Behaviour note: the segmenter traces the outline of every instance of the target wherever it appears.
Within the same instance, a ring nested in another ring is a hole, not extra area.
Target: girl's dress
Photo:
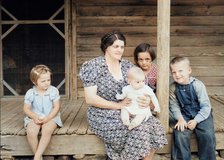
[[[103,139],[106,149],[107,154],[111,159],[116,160],[138,160],[144,157],[148,154],[151,149],[159,149],[163,147],[167,142],[166,135],[164,129],[161,124],[159,120],[152,115],[148,120],[137,127],[130,131],[122,122],[121,119],[120,110],[103,109],[91,106],[90,105],[87,111],[88,121],[92,131],[94,131],[96,135]],[[93,86],[97,85],[97,94],[103,98],[110,101],[117,101],[116,96],[117,92],[121,93],[123,87],[127,85],[127,72],[129,68],[133,66],[129,61],[125,60],[120,61],[122,72],[124,79],[119,81],[115,80],[109,71],[104,57],[101,56],[84,63],[81,68],[80,73],[80,77],[83,82],[84,87]]]
[[[60,99],[60,97],[58,89],[56,87],[52,86],[49,87],[43,96],[38,93],[35,86],[32,86],[34,87],[30,89],[26,92],[25,97],[24,103],[31,105],[31,110],[36,113],[40,116],[45,116],[49,115],[49,114],[53,108],[53,102],[54,102]],[[62,122],[60,116],[60,112],[59,112],[54,119],[55,123],[60,127],[62,127]],[[24,126],[26,127],[28,123],[32,121],[32,119],[28,117],[25,117],[24,120]]]
[[[152,63],[152,65],[149,73],[146,74],[146,76],[145,83],[152,88],[154,92],[156,91],[156,87],[157,77],[157,68],[156,64]]]

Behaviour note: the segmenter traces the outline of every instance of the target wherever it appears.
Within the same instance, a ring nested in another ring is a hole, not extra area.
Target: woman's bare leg
[[[153,157],[155,153],[155,150],[150,150],[149,156],[148,154],[146,157],[145,156],[143,160],[153,160]]]
[[[55,122],[52,120],[48,122],[47,123],[42,125],[41,137],[38,145],[37,150],[34,157],[34,160],[40,160],[42,159],[42,155],[47,147],[51,139],[51,137],[53,133],[57,126]]]

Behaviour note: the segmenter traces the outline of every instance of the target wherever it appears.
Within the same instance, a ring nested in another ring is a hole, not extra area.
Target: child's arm
[[[208,118],[211,112],[211,106],[210,102],[206,89],[205,85],[200,81],[196,79],[193,83],[193,86],[197,95],[198,100],[200,107],[200,109],[196,116],[195,115],[194,119],[190,120],[187,124],[189,129],[193,130],[194,128],[195,130],[196,125],[201,122]]]
[[[182,117],[180,106],[175,94],[175,85],[174,83],[170,85],[169,96],[169,110],[175,119],[176,120],[181,119],[179,118],[183,118],[183,115]]]
[[[188,121],[187,125],[190,130],[194,130],[197,124],[197,121],[193,119],[193,120]]]
[[[53,108],[51,112],[50,112],[48,116],[47,114],[47,116],[43,118],[42,123],[46,123],[55,117],[58,113],[60,109],[60,101],[58,100],[54,102],[53,103]]]
[[[182,115],[181,112],[179,104],[175,94],[175,85],[174,83],[170,85],[169,98],[169,109],[171,113],[172,115],[173,113],[173,116],[177,121],[176,125],[173,127],[176,128],[178,130],[182,131],[186,130],[184,129],[187,128],[187,124]]]
[[[197,95],[199,104],[200,105],[200,109],[198,113],[194,118],[194,121],[195,119],[197,123],[199,123],[203,121],[208,118],[211,112],[211,105],[206,89],[205,85],[200,81],[199,80],[195,80],[195,82],[193,82],[193,86]]]
[[[160,108],[158,100],[155,94],[151,88],[149,86],[145,85],[144,88],[145,96],[146,94],[149,98],[150,97],[151,102],[149,103],[152,104],[153,104],[153,110],[159,113],[160,112]],[[151,110],[151,107],[149,104],[150,108]]]
[[[154,95],[156,94],[154,94],[150,96],[153,104],[154,106],[154,111],[158,112],[159,114],[160,112],[160,108],[158,100],[156,96]]]
[[[39,115],[38,115],[34,112],[31,111],[31,105],[29,104],[24,103],[24,105],[23,110],[26,115],[30,118],[33,119],[34,123],[39,124],[41,124],[41,121],[39,119]]]
[[[173,127],[176,129],[180,131],[184,131],[186,127],[187,129],[187,126],[188,128],[187,123],[183,117],[182,117],[180,118],[179,118],[175,126]]]

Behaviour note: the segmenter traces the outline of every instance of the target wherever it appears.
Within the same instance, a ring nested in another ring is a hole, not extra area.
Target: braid
[[[102,37],[101,42],[104,42],[105,41],[111,36],[119,33],[120,32],[114,31],[107,33],[106,35]]]
[[[122,33],[118,31],[113,31],[111,32],[110,32],[104,35],[101,39],[101,46],[100,46],[102,51],[103,51],[104,54],[106,52],[104,51],[108,48],[107,47],[111,46],[114,42],[114,41],[118,39],[124,41],[125,45],[126,44],[126,40]]]

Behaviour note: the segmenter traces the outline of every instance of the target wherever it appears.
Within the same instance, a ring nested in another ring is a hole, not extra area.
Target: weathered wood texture
[[[160,116],[159,118],[166,131],[166,133],[169,129],[169,108],[167,107],[169,104],[169,99],[163,97],[169,97],[169,78],[168,80],[169,74],[169,62],[168,60],[170,56],[170,0],[160,0],[159,2],[158,0],[157,11],[158,20],[157,35],[157,67],[158,71],[157,76],[157,97],[160,103],[161,109],[161,113],[159,114],[164,116],[162,117]]]
[[[2,73],[3,69],[3,65],[1,64],[0,64],[0,81],[3,82],[3,71]],[[0,85],[0,97],[4,96],[3,95],[3,87],[4,86]],[[0,59],[3,59],[2,49],[0,49]],[[2,26],[0,21],[0,35],[2,35]],[[0,19],[2,19],[2,14],[0,11]],[[2,44],[0,41],[0,48],[2,48]],[[1,0],[0,2],[0,7],[1,5]]]
[[[210,95],[224,95],[224,45],[224,1],[220,0],[205,0],[191,1],[171,0],[170,44],[170,58],[177,55],[182,55],[187,56],[191,59],[193,67],[193,75],[204,81],[205,84]],[[100,39],[102,35],[111,30],[119,30],[125,34],[127,40],[127,44],[124,57],[133,61],[133,53],[134,49],[139,43],[146,42],[151,43],[156,49],[157,43],[157,0],[151,0],[140,1],[135,0],[131,1],[125,0],[118,1],[112,0],[108,1],[98,0],[94,1],[90,0],[84,2],[80,0],[78,0],[74,6],[77,12],[76,22],[77,34],[77,46],[76,54],[78,62],[77,63],[77,72],[78,72],[81,64],[85,61],[97,56],[102,55],[100,48]],[[82,85],[78,78],[78,96],[83,96]]]
[[[105,153],[104,146],[101,140],[93,134],[89,128],[86,115],[86,111],[87,107],[82,97],[77,100],[73,101],[62,100],[61,107],[61,113],[62,119],[64,126],[55,130],[51,141],[44,155],[63,155],[86,154],[101,154]],[[32,155],[32,153],[26,139],[26,134],[25,130],[23,126],[23,117],[25,116],[22,109],[23,104],[23,100],[12,100],[6,99],[1,101],[0,114],[1,112],[1,128],[0,132],[1,136],[1,156],[21,156]],[[215,127],[217,143],[216,147],[218,151],[219,150],[224,149],[224,114],[224,97],[217,96],[213,96],[210,98],[213,108],[213,112]],[[169,153],[171,148],[171,133],[168,133],[167,136],[169,144],[164,147],[163,149],[158,151],[158,153]],[[195,139],[195,136],[192,136],[192,151],[196,151],[197,147]]]

